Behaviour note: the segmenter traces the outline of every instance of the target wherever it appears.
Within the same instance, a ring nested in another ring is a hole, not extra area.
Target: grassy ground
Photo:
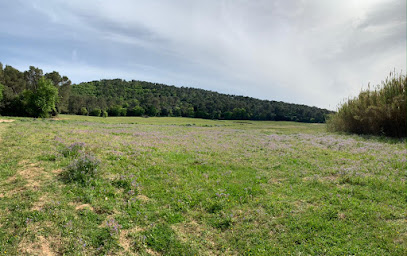
[[[388,140],[325,133],[325,125],[284,122],[220,121],[180,118],[104,118],[73,116],[60,116],[60,120],[38,120],[18,118],[13,122],[0,123],[0,255],[267,255],[407,255],[406,151],[405,141]],[[92,178],[84,182],[67,178],[68,166],[85,155],[91,155],[100,160],[100,168]]]

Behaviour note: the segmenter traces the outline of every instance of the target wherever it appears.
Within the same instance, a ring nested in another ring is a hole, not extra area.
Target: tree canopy
[[[26,112],[33,117],[43,117],[41,118],[49,117],[53,113],[57,112],[55,106],[58,99],[58,90],[54,85],[53,87],[52,81],[42,77],[37,81],[35,83],[35,89],[31,90],[25,90],[23,94],[23,100]]]
[[[28,71],[22,72],[8,65],[4,69],[0,62],[0,83],[4,85],[3,97],[0,101],[0,114],[7,115],[34,116],[43,117],[52,114],[62,113],[103,116],[177,116],[216,119],[280,120],[304,122],[325,122],[325,116],[331,112],[327,110],[303,105],[286,103],[278,101],[261,100],[249,97],[223,94],[207,90],[185,87],[168,86],[168,85],[135,80],[127,81],[119,79],[92,81],[72,85],[68,77],[62,76],[56,71],[44,74],[41,69],[31,66]]]

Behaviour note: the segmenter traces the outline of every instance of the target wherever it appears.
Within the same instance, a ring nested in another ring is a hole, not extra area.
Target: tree
[[[156,116],[160,111],[153,105],[151,105],[147,107],[146,114],[149,116]]]
[[[53,85],[51,80],[47,80],[43,77],[39,79],[36,90],[27,90],[23,92],[23,102],[26,108],[27,113],[31,116],[36,117],[43,117],[41,118],[49,117],[51,113],[56,111],[55,107],[58,97],[58,90]]]
[[[16,69],[11,66],[6,65],[6,66],[3,71],[3,73],[4,85],[10,88],[14,95],[16,96],[23,92],[26,88],[26,83],[24,79],[24,73],[23,73]]]
[[[2,101],[3,97],[3,93],[4,87],[0,82],[0,101]]]
[[[140,106],[135,106],[135,107],[129,110],[128,113],[129,116],[142,116],[145,112],[144,108],[143,108]]]
[[[90,111],[89,115],[92,116],[100,116],[102,112],[102,110],[98,108],[95,108],[91,111]]]
[[[25,71],[24,74],[24,80],[25,78],[27,88],[32,90],[36,90],[39,80],[41,79],[43,75],[43,71],[40,69],[33,66],[30,66],[28,71]]]
[[[56,105],[56,110],[57,108],[58,113],[68,113],[69,111],[69,99],[71,88],[71,81],[65,76],[61,77],[61,76],[58,72],[54,71],[53,72],[47,73],[43,76],[47,79],[51,80],[54,86],[58,88],[59,99]]]
[[[0,83],[4,83],[4,76],[3,65],[0,61]]]

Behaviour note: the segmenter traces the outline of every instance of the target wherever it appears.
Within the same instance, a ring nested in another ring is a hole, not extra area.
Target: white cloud
[[[170,1],[91,0],[87,1],[41,1],[25,2],[24,7],[28,16],[21,15],[21,8],[15,19],[31,19],[9,27],[2,25],[1,29],[7,31],[14,40],[41,40],[41,32],[48,31],[42,38],[55,43],[55,55],[39,46],[38,58],[45,55],[51,60],[43,61],[43,65],[52,66],[52,62],[65,64],[59,68],[68,70],[74,81],[113,77],[141,79],[185,86],[192,86],[224,92],[252,96],[264,99],[280,100],[334,109],[342,99],[351,95],[356,95],[362,86],[366,86],[368,82],[379,83],[392,68],[406,70],[406,24],[405,1],[354,0],[340,1],[296,1],[270,0],[248,1],[244,0]],[[9,16],[7,22],[12,23],[13,16]],[[27,65],[32,65],[32,58],[27,60]],[[69,56],[62,54],[67,47]],[[33,24],[26,27],[19,29],[23,24]],[[4,8],[14,8],[11,4]],[[19,56],[21,62],[25,57]]]

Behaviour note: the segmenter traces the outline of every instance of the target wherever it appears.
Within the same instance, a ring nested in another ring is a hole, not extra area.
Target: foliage
[[[35,90],[25,90],[23,94],[23,100],[25,108],[28,114],[33,117],[49,117],[52,112],[57,110],[54,108],[58,98],[58,90],[53,86],[51,81],[41,77],[38,81]]]
[[[139,106],[135,106],[135,107],[130,109],[130,110],[127,111],[127,115],[130,116],[142,116],[145,112],[144,108],[143,108]]]
[[[84,103],[89,108],[97,107],[108,111],[110,116],[139,116],[143,115],[154,116],[174,116],[193,117],[210,119],[259,120],[268,120],[310,122],[319,123],[325,121],[325,117],[330,111],[309,106],[272,101],[253,99],[255,98],[231,95],[227,95],[200,89],[170,86],[160,84],[141,81],[127,81],[116,79],[114,80],[107,80],[95,81],[73,85],[70,103],[70,113],[76,113],[77,106]]]
[[[337,131],[361,134],[384,135],[394,137],[407,137],[407,128],[406,93],[407,79],[405,75],[399,74],[399,75],[394,72],[389,74],[389,77],[373,90],[369,89],[361,92],[357,98],[350,99],[341,106],[336,114],[332,115],[328,122],[328,129],[331,131]]]
[[[90,181],[96,177],[98,173],[98,171],[100,164],[100,160],[93,156],[89,154],[84,154],[78,158],[73,160],[71,164],[67,167],[67,171],[66,176],[68,180],[77,182],[82,183],[86,183]]]
[[[88,115],[88,111],[86,107],[82,107],[80,110],[80,114],[83,115]]]
[[[60,149],[60,153],[65,157],[75,157],[81,154],[82,153],[85,146],[85,143],[81,142],[76,142],[69,145],[70,146],[60,145],[63,147]]]
[[[58,72],[54,71],[44,75],[42,70],[30,65],[29,70],[22,72],[8,65],[7,64],[3,70],[3,66],[0,62],[0,83],[4,85],[3,97],[0,101],[0,114],[15,116],[22,116],[45,117],[59,113],[67,113],[71,87],[71,81],[65,76],[61,77]],[[55,91],[52,87],[56,88],[56,97],[54,97]]]
[[[89,115],[92,116],[100,116],[102,112],[102,110],[98,108],[95,108],[91,111],[90,111]]]
[[[111,116],[126,116],[127,112],[127,109],[120,106],[113,106],[111,107],[107,110],[107,111],[110,117]]]
[[[0,101],[2,101],[3,97],[4,84],[3,86],[0,82]]]
[[[95,109],[108,112],[109,116],[173,116],[192,117],[209,119],[262,120],[292,121],[320,123],[325,121],[325,116],[331,112],[327,110],[309,106],[273,101],[261,100],[248,97],[222,94],[206,90],[182,87],[178,87],[142,81],[126,81],[119,79],[95,81],[71,85],[71,81],[66,76],[62,76],[56,71],[44,74],[42,70],[36,67],[30,66],[28,71],[22,72],[10,66],[3,67],[0,62],[0,83],[4,83],[4,99],[0,101],[0,114],[19,116],[38,116],[36,109],[28,108],[23,103],[37,91],[39,81],[43,78],[50,80],[52,84],[58,90],[58,98],[51,113],[65,113],[85,115]],[[49,115],[41,112],[43,116]]]

